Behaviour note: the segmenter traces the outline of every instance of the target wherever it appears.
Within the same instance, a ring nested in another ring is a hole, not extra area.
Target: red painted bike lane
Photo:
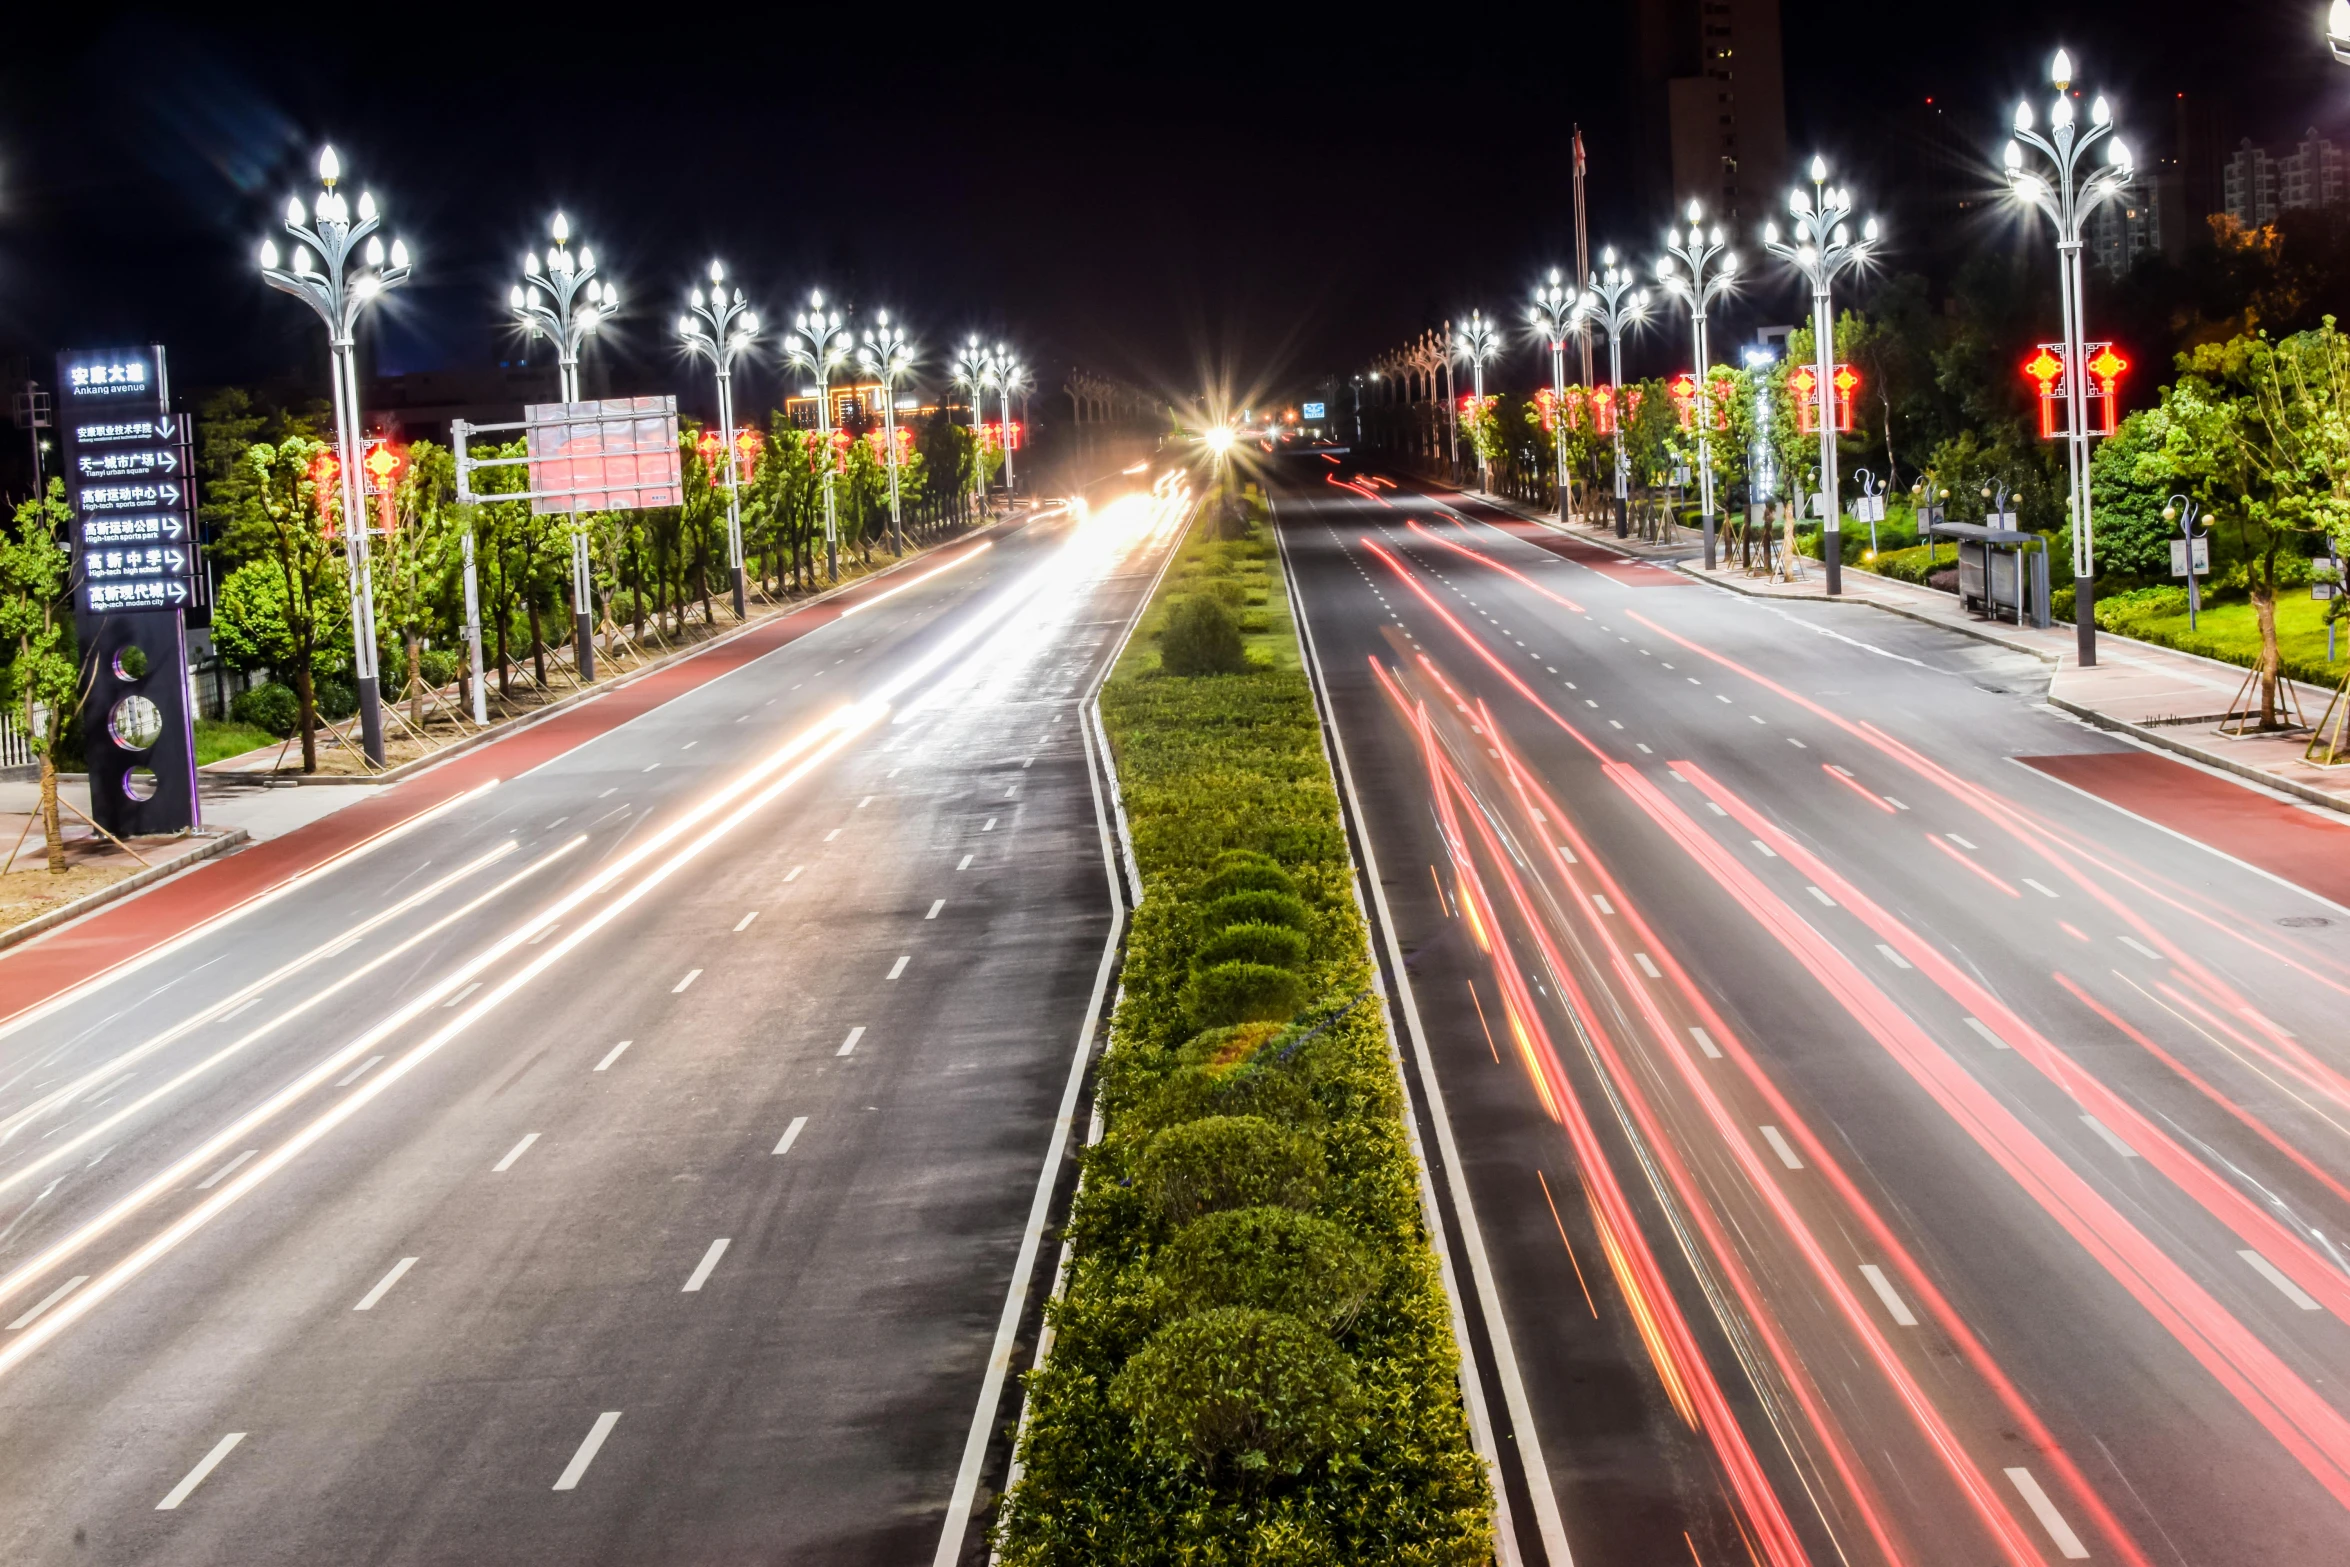
[[[939,571],[960,562],[970,545],[943,561],[921,556],[835,598],[783,614],[415,775],[282,837],[201,864],[82,919],[0,955],[0,1026],[115,968],[260,899],[485,785],[519,776],[841,618],[859,605],[913,584],[887,581],[915,564]],[[1001,535],[992,528],[973,535],[973,544]]]

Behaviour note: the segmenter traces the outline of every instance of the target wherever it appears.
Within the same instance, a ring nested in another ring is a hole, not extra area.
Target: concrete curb
[[[218,836],[202,840],[185,853],[114,882],[0,932],[0,951],[6,950],[195,865],[250,842],[250,834],[245,828],[235,828]]]

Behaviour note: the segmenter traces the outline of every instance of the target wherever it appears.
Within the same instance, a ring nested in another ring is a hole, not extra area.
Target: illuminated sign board
[[[1326,418],[1326,405],[1322,402],[1307,402],[1302,405],[1302,415],[1304,419],[1311,421],[1318,421]]]
[[[76,605],[84,615],[181,610],[201,604],[204,579],[197,546],[191,429],[187,417],[171,413],[163,348],[150,347],[69,351],[58,356],[58,424],[65,436],[65,477],[71,513]]]

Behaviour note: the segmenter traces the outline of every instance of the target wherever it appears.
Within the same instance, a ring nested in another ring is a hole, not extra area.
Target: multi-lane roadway
[[[2099,798],[2099,777],[2173,767],[2040,704],[2041,667],[2021,655],[1865,610],[1745,599],[1447,496],[1309,458],[1278,487],[1281,533],[1432,1085],[1476,1233],[1452,1234],[1499,1425],[1523,1559],[1597,1562],[2316,1563],[2350,1558],[2350,910]],[[2246,794],[2247,808],[2298,816],[2296,806]]]

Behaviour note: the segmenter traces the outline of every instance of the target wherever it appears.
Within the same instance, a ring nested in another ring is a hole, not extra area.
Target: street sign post
[[[171,412],[164,348],[147,347],[67,351],[58,357],[57,423],[64,435],[64,476],[71,513],[72,590],[84,670],[83,723],[94,821],[117,837],[186,831],[199,823],[185,641],[186,614],[207,604],[197,535],[191,433],[187,417]]]

